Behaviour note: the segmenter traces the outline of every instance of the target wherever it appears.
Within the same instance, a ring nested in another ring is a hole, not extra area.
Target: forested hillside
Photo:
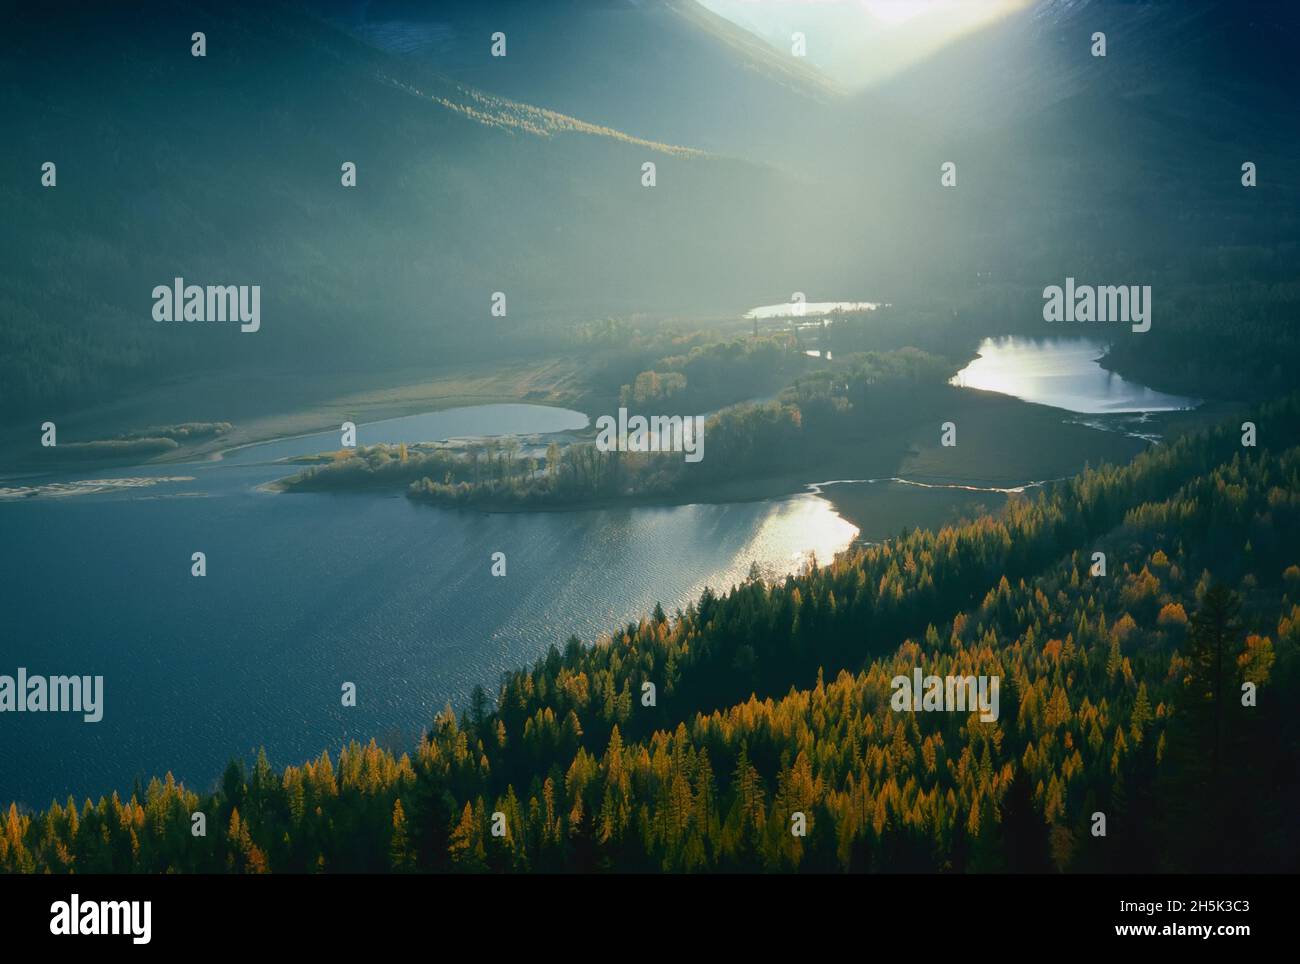
[[[806,229],[787,220],[800,192],[793,182],[762,162],[719,157],[484,92],[425,65],[376,50],[293,2],[173,4],[151,0],[127,23],[111,5],[64,0],[0,15],[0,117],[8,147],[0,156],[0,202],[6,221],[0,242],[0,402],[11,414],[46,414],[201,370],[379,370],[535,355],[548,336],[538,319],[587,319],[613,312],[716,310],[747,300],[754,270],[791,273],[783,289],[815,274],[815,260],[785,250]],[[193,285],[260,285],[262,325],[254,335],[225,325],[156,323],[150,292],[178,277]],[[192,32],[205,32],[207,56],[191,56]],[[493,292],[506,295],[506,317],[491,315]],[[356,187],[341,185],[344,162],[356,164]],[[641,186],[644,163],[656,164],[656,187]],[[55,185],[41,186],[44,163],[55,163]],[[486,36],[474,55],[492,62]]]
[[[1300,692],[1300,403],[1295,397],[1256,412],[1259,447],[1243,447],[1236,422],[1150,450],[1124,468],[1096,468],[1038,497],[1011,501],[1003,515],[933,532],[909,532],[772,585],[755,578],[671,616],[659,610],[589,646],[576,639],[502,681],[495,703],[479,690],[463,713],[443,712],[419,747],[399,757],[371,743],[278,771],[261,755],[250,769],[236,761],[212,794],[157,779],[129,800],[70,801],[35,815],[9,808],[0,844],[0,866],[12,871],[687,870],[1296,870],[1300,852],[1293,816],[1300,799],[1300,733],[1292,702]],[[924,673],[999,676],[1003,692],[998,720],[982,723],[975,714],[895,712],[890,703],[892,677]],[[207,836],[190,834],[195,812],[207,815]],[[1095,552],[1107,555],[1106,575],[1091,574]],[[807,818],[807,836],[790,833],[796,812]],[[1097,813],[1106,819],[1106,836],[1093,835]]]

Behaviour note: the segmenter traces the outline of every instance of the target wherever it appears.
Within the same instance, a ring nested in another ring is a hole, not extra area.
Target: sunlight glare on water
[[[1104,342],[1086,338],[1035,339],[1019,337],[984,338],[978,349],[978,357],[953,377],[950,385],[996,392],[1031,402],[1089,414],[1178,411],[1196,408],[1198,400],[1159,392],[1103,369],[1099,362],[1107,350]]]

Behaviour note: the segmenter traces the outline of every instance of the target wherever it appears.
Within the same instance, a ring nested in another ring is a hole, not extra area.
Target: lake
[[[985,338],[978,347],[978,356],[954,376],[950,383],[957,386],[998,392],[1030,402],[1086,414],[1123,414],[1188,410],[1197,407],[1199,400],[1158,392],[1103,369],[1099,363],[1108,348],[1105,342],[1087,338],[1030,338],[1007,336],[996,338]]]
[[[574,633],[587,640],[649,612],[657,601],[669,612],[696,599],[706,584],[722,590],[743,579],[754,561],[770,576],[797,570],[810,551],[825,561],[850,543],[857,531],[812,493],[763,503],[488,514],[415,504],[400,494],[266,494],[256,487],[294,470],[265,460],[338,448],[338,432],[242,447],[223,460],[83,472],[57,482],[82,495],[0,502],[6,544],[0,562],[7,626],[0,643],[0,673],[104,675],[104,719],[89,725],[76,713],[6,713],[0,716],[0,798],[44,807],[51,799],[130,790],[132,781],[167,771],[201,789],[213,784],[231,755],[249,756],[262,744],[275,764],[300,762],[355,737],[406,748],[447,702],[460,707],[475,683],[493,691],[501,673],[524,666]],[[582,428],[586,415],[540,406],[515,405],[460,409],[358,426],[359,444],[512,433],[526,435]],[[507,554],[507,576],[490,576],[490,553]],[[192,552],[206,552],[207,577],[190,576]],[[341,707],[342,682],[357,683],[358,705]]]
[[[247,759],[262,745],[276,765],[301,762],[354,738],[405,750],[445,704],[461,707],[475,683],[493,692],[501,674],[522,667],[574,634],[588,641],[663,604],[669,612],[696,599],[707,584],[722,591],[745,578],[753,561],[770,577],[797,570],[811,554],[826,562],[860,533],[814,492],[766,502],[523,513],[482,513],[413,503],[400,493],[268,494],[258,487],[297,468],[272,461],[339,448],[339,432],[333,431],[240,447],[219,459],[76,472],[50,479],[9,483],[0,510],[6,540],[0,563],[7,626],[0,643],[0,674],[103,675],[104,720],[86,724],[77,713],[6,713],[0,716],[0,798],[39,807],[58,797],[107,794],[168,771],[199,789],[211,786],[233,754]],[[1157,393],[1100,369],[1103,344],[1085,339],[987,339],[956,382],[1070,410],[1098,429],[1109,419],[1191,407],[1195,401]],[[1008,487],[940,485],[890,478],[821,483],[862,526],[861,538],[877,542],[910,525],[937,526],[1001,506]],[[587,427],[583,413],[535,405],[483,405],[358,425],[359,445],[498,435],[558,436]],[[194,551],[207,553],[207,577],[189,575]],[[357,707],[341,706],[342,682],[357,684]],[[491,553],[507,555],[506,577],[490,576]],[[39,484],[47,498],[22,495]]]

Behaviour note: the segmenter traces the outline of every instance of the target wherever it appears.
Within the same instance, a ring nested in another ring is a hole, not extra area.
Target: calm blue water
[[[168,771],[198,788],[211,786],[232,754],[248,756],[262,744],[276,764],[298,762],[356,737],[405,748],[448,700],[459,707],[476,682],[493,691],[500,674],[528,663],[573,633],[588,640],[663,603],[669,611],[697,597],[706,583],[722,589],[743,578],[754,560],[771,573],[797,569],[805,550],[828,560],[856,531],[811,494],[765,503],[542,513],[485,514],[418,505],[397,494],[263,494],[255,486],[292,471],[261,460],[338,447],[333,433],[245,448],[222,461],[85,473],[78,478],[109,482],[73,496],[0,502],[0,576],[6,619],[0,642],[0,673],[104,675],[104,719],[89,725],[77,714],[0,714],[0,798],[39,807],[68,794],[97,796]],[[428,440],[463,435],[562,431],[586,424],[582,414],[532,406],[482,406],[359,427],[359,442]],[[208,576],[190,577],[191,552],[207,554]],[[490,553],[507,553],[507,577],[490,576]],[[357,683],[358,706],[341,707],[342,682]]]

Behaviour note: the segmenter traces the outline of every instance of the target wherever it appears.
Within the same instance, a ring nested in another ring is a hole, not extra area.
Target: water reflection
[[[542,434],[582,430],[590,422],[586,415],[569,409],[527,404],[492,404],[449,409],[367,423],[358,426],[357,441],[358,446],[442,441],[452,438]],[[268,461],[336,450],[340,447],[340,431],[327,432],[248,445],[226,452],[225,461],[239,463]]]
[[[300,761],[352,739],[398,732],[404,748],[446,703],[462,706],[475,683],[492,688],[502,673],[526,665],[573,634],[587,640],[649,613],[658,601],[669,613],[696,600],[706,584],[721,592],[746,578],[753,563],[768,578],[799,570],[811,554],[828,563],[858,532],[823,499],[809,494],[767,502],[605,508],[570,512],[480,512],[417,504],[398,492],[262,495],[254,487],[287,469],[262,460],[284,443],[270,443],[244,458],[179,467],[131,468],[122,479],[95,473],[83,498],[22,498],[0,504],[0,521],[9,551],[0,554],[0,583],[15,601],[0,648],[0,666],[105,675],[105,718],[91,727],[66,714],[12,714],[0,743],[0,799],[45,806],[52,798],[130,789],[132,780],[170,771],[193,786],[210,786],[232,754],[248,757],[262,745],[277,764]],[[545,430],[545,411],[515,412],[475,411],[475,425],[444,411],[435,422],[377,429],[417,438]],[[358,683],[359,705],[343,710],[337,696],[343,679]],[[489,558],[496,550],[508,552],[508,578],[492,577]],[[207,554],[207,577],[191,577],[191,552]],[[372,426],[361,426],[360,441],[376,441]]]
[[[782,317],[818,317],[835,313],[874,310],[880,307],[880,303],[843,301],[841,302],[795,303],[781,303],[756,307],[745,313],[744,318],[757,320]]]
[[[1030,402],[1087,414],[1105,414],[1188,410],[1200,404],[1199,400],[1160,392],[1129,380],[1102,368],[1098,363],[1108,348],[1104,342],[1086,338],[1035,339],[1013,336],[983,339],[978,349],[978,357],[951,379],[953,385],[1002,393]]]

